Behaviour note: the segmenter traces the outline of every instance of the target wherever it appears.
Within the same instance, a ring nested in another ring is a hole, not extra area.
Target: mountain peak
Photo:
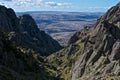
[[[4,32],[11,31],[19,31],[18,28],[18,26],[19,22],[17,17],[14,11],[12,10],[14,9],[8,8],[7,8],[3,6],[0,5],[0,25],[1,31],[6,31]]]
[[[19,23],[21,27],[21,31],[22,30],[21,32],[28,31],[27,32],[35,33],[40,31],[36,23],[32,17],[32,16],[29,15],[29,14],[25,14],[19,17]],[[31,31],[32,31],[33,32],[31,32]]]
[[[116,5],[119,6],[120,6],[120,2]]]
[[[101,19],[104,20],[106,20],[110,22],[110,23],[114,23],[114,20],[116,23],[116,20],[120,20],[120,3],[119,3],[115,6],[114,6],[108,10],[106,14],[104,16],[103,15]]]

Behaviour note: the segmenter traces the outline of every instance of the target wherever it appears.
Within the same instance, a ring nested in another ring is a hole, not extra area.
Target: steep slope
[[[0,28],[2,32],[5,32],[10,33],[11,39],[11,40],[13,43],[26,48],[30,48],[34,50],[44,56],[50,55],[50,54],[59,50],[62,48],[59,44],[58,42],[53,39],[43,31],[40,31],[37,26],[35,22],[31,16],[27,15],[19,16],[21,17],[17,18],[13,10],[12,9],[8,9],[3,6],[0,6],[0,12],[1,10],[0,17]]]
[[[88,30],[85,29],[83,30],[82,30],[79,32],[75,33],[71,39],[70,40],[68,44],[68,46],[67,46],[61,50],[47,57],[47,61],[55,67],[56,67],[57,71],[57,74],[59,75],[56,75],[64,80],[71,80],[73,70],[72,72],[72,70],[74,66],[75,63],[83,51],[84,50],[83,46],[84,48],[84,42],[79,41],[80,32],[82,35],[87,34],[84,32]]]
[[[18,26],[19,22],[19,21],[15,14],[15,12],[10,8],[7,9],[6,7],[0,5],[0,30],[3,31],[7,32],[10,31],[15,31],[19,32],[19,28],[18,30],[19,24]]]
[[[27,15],[22,15],[24,16],[20,16],[19,18],[21,29],[20,28],[21,32],[20,30],[21,34],[20,33],[22,44],[18,42],[17,42],[18,44],[23,46],[24,48],[24,46],[32,49],[40,53],[44,56],[49,55],[54,52],[60,50],[62,48],[59,44],[58,42],[53,39],[43,31],[40,31],[37,26],[35,22],[31,16]]]
[[[0,80],[60,80],[60,78],[58,77],[56,77],[56,68],[52,65],[48,63],[48,62],[44,60],[44,56],[46,56],[62,48],[61,47],[55,40],[54,40],[48,35],[43,31],[40,31],[37,26],[35,22],[32,18],[31,16],[27,15],[20,16],[18,19],[12,9],[7,9],[6,7],[2,6],[0,6]],[[43,56],[41,56],[42,54]]]
[[[66,80],[103,80],[109,80],[113,79],[118,80],[120,79],[120,41],[120,3],[117,4],[117,5],[108,10],[108,12],[104,15],[100,17],[94,25],[94,27],[92,28],[87,27],[73,35],[69,41],[68,43],[68,47],[65,48],[56,54],[52,54],[52,55],[48,57],[48,59],[51,63],[52,64],[60,63],[60,68],[62,68],[60,76],[64,78]],[[69,68],[68,70],[67,68],[68,66]],[[54,62],[57,61],[59,62]],[[68,75],[69,77],[66,76]],[[67,69],[67,71],[65,70]],[[60,59],[57,59],[58,58]],[[62,65],[63,64],[65,65]]]
[[[34,51],[30,49],[23,48],[19,46],[17,46],[11,43],[11,41],[9,39],[9,35],[5,33],[0,32],[0,46],[1,44],[0,49],[0,80],[57,80],[55,79],[59,80],[60,79],[56,77],[56,72],[54,71],[54,67],[47,62],[43,60],[45,59],[39,55],[39,54]]]
[[[120,3],[110,9],[107,13],[100,18],[98,20],[94,26],[93,28],[87,30],[87,33],[85,30],[85,34],[80,33],[79,38],[75,43],[78,41],[83,42],[84,44],[84,49],[82,53],[80,54],[79,58],[76,62],[74,66],[73,72],[72,75],[72,80],[76,80],[77,79],[79,80],[79,78],[85,80],[91,79],[92,80],[97,80],[106,79],[110,76],[111,78],[120,79],[120,78],[116,76],[120,76],[120,23],[119,25],[120,19]]]

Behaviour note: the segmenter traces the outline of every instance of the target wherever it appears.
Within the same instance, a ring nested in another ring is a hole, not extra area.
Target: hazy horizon
[[[44,11],[46,10],[40,11],[42,10],[38,11],[33,11],[35,10],[31,11],[22,11],[18,12],[20,11],[14,11],[17,13],[25,13],[29,12],[27,13],[32,12],[57,12],[70,13],[105,13],[107,11],[101,12],[103,11],[99,12],[87,12],[75,11],[46,11],[48,10]]]

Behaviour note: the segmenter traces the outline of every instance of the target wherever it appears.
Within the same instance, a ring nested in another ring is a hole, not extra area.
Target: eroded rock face
[[[17,18],[15,12],[11,9],[7,9],[6,7],[2,6],[0,6],[0,29],[2,32],[6,32],[9,33],[9,36],[12,42],[17,45],[20,46],[24,47],[25,48],[29,48],[35,50],[35,51],[40,53],[43,56],[47,56],[54,52],[55,52],[61,49],[62,48],[59,44],[58,42],[53,39],[43,31],[40,31],[34,20],[31,16],[27,14],[19,17],[20,18]]]
[[[119,71],[120,73],[120,16],[120,3],[118,3],[118,4],[110,9],[107,13],[97,20],[97,21],[93,28],[90,29],[86,32],[86,29],[82,30],[85,31],[84,33],[87,33],[84,35],[81,31],[80,34],[78,36],[79,36],[79,40],[77,36],[77,39],[74,43],[81,42],[85,43],[83,48],[84,48],[82,52],[79,56],[79,58],[76,62],[74,66],[72,76],[72,80],[82,79],[85,80],[91,80],[96,79],[94,80],[108,79],[105,77],[109,76],[111,77],[120,76]]]

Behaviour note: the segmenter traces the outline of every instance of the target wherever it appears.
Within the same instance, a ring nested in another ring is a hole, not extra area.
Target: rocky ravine
[[[2,6],[0,6],[0,29],[2,32],[6,32],[9,33],[10,38],[13,43],[19,45],[17,46],[21,46],[25,48],[30,48],[34,50],[44,56],[50,55],[50,54],[59,50],[62,48],[59,44],[58,42],[53,39],[43,31],[40,31],[38,27],[33,19],[30,15],[25,15],[18,17],[20,18],[16,17],[16,16],[15,12],[11,9],[9,8],[8,10],[6,7]]]
[[[4,21],[1,19],[0,25],[2,25],[6,22],[3,21],[9,22],[4,25],[6,27],[0,26],[0,29],[5,32],[1,32],[0,37],[0,45],[1,43],[0,52],[0,79],[5,80],[9,79],[12,80],[16,80],[14,79],[21,80],[72,80],[112,80],[110,79],[120,80],[120,27],[120,3],[117,4],[117,5],[108,10],[108,12],[104,15],[99,18],[92,28],[87,27],[73,35],[69,41],[68,46],[57,52],[56,53],[49,56],[45,59],[35,52],[38,50],[33,48],[29,45],[33,45],[37,46],[37,44],[38,44],[36,40],[41,40],[45,33],[42,34],[42,33],[38,31],[37,26],[33,31],[33,27],[30,25],[34,25],[36,24],[30,22],[34,20],[28,15],[25,15],[19,18],[13,17],[11,18],[3,17]],[[10,9],[8,9],[2,6],[0,6],[0,11],[4,10],[0,14],[4,13],[6,16],[10,17],[11,12],[15,13]],[[17,23],[15,24],[14,24],[16,20],[13,19],[18,19],[20,25],[16,27]],[[41,38],[37,37],[37,33],[41,33]],[[30,42],[26,41],[26,36],[30,41]],[[48,39],[49,38],[44,38],[44,40]],[[1,14],[0,18],[2,18]],[[12,28],[15,27],[17,28]]]
[[[120,3],[117,4],[117,5],[108,10],[108,12],[104,15],[100,17],[94,25],[94,27],[92,28],[87,27],[73,35],[69,41],[68,44],[68,46],[59,52],[55,53],[57,54],[52,54],[52,55],[48,57],[48,59],[51,63],[52,64],[56,65],[61,72],[60,76],[66,80],[103,80],[109,80],[113,79],[118,80],[120,79],[120,41]],[[57,64],[53,63],[56,61]]]

